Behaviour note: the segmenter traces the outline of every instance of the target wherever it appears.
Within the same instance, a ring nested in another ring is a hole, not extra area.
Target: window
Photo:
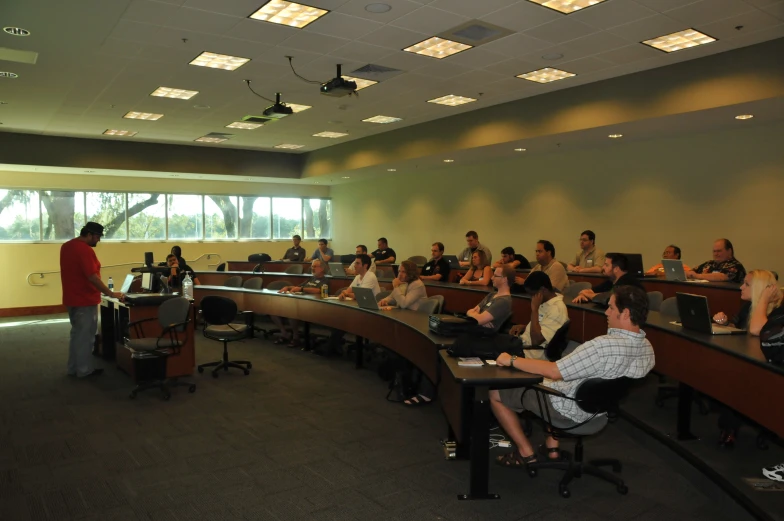
[[[237,237],[237,222],[238,216],[236,196],[214,195],[210,195],[204,197],[205,216],[204,214],[205,228],[205,240],[224,239],[233,239]]]
[[[17,190],[0,190],[0,240],[40,240],[40,217],[39,196],[37,191]]]
[[[126,198],[124,193],[87,192],[86,197],[86,207],[87,221],[96,222],[104,226],[104,231],[103,240],[123,240],[127,238],[126,219]]]
[[[85,192],[59,191],[42,191],[40,195],[41,203],[43,240],[68,240],[78,235],[85,222]]]
[[[171,239],[202,239],[202,196],[196,195],[167,195],[168,217],[168,237]]]
[[[239,199],[240,203],[239,214],[240,238],[245,239],[270,239],[271,235],[271,223],[270,219],[271,211],[271,199],[268,197],[242,196]]]
[[[128,194],[128,220],[129,236],[130,240],[166,240],[166,224],[165,197],[161,194],[133,193],[135,194]]]
[[[303,209],[304,239],[310,239],[331,238],[332,231],[331,228],[331,222],[332,214],[331,201],[327,199],[305,199]]]
[[[287,239],[296,234],[301,234],[302,199],[298,198],[272,198],[272,213],[273,239]]]

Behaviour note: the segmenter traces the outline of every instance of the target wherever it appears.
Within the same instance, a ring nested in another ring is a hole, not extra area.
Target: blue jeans
[[[71,325],[68,364],[67,368],[68,374],[83,377],[89,375],[94,369],[92,352],[98,323],[98,306],[67,307]]]

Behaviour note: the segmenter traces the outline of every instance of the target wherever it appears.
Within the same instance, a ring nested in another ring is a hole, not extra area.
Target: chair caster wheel
[[[168,393],[163,394],[163,399],[164,401],[168,401],[171,397],[171,394],[167,392]]]
[[[135,399],[137,397],[137,393],[134,391],[133,391],[129,394],[129,398],[131,399]]]
[[[538,474],[537,470],[535,469],[529,469],[527,472],[530,478],[535,478]]]
[[[656,399],[655,402],[654,402],[657,407],[662,408],[664,407],[664,401],[660,399]]]
[[[619,485],[617,488],[618,493],[624,495],[628,494],[629,489],[628,488],[626,485]]]
[[[559,487],[559,494],[564,498],[570,498],[571,494],[568,488],[560,486]]]
[[[213,378],[217,378],[219,377],[219,373],[216,371],[212,372],[212,374]]]
[[[190,385],[188,389],[189,393],[194,393],[196,390],[196,386],[194,385]]]
[[[252,369],[252,363],[248,363],[247,365],[247,369]]]
[[[244,369],[244,373],[246,376],[250,374],[250,372],[247,368],[245,371]]]
[[[199,366],[198,369],[197,367],[199,373],[203,373],[204,372],[204,368]]]

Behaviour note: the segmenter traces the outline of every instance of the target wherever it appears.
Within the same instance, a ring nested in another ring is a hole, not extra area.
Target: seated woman
[[[492,280],[492,269],[484,252],[480,250],[475,250],[472,255],[471,264],[467,272],[461,279],[459,283],[462,285],[474,285],[487,286],[491,284]]]
[[[722,311],[714,315],[713,321],[721,325],[730,324],[737,328],[746,329],[750,335],[759,336],[763,327],[768,320],[768,316],[775,310],[780,307],[784,298],[782,292],[778,286],[776,277],[772,272],[765,270],[751,270],[745,277],[741,287],[741,298],[743,302],[738,314],[730,318]],[[721,431],[719,441],[721,447],[730,448],[734,447],[737,432],[741,424],[741,419],[735,411],[723,404],[719,404],[719,417],[718,424]]]
[[[384,310],[392,310],[395,306],[403,309],[418,310],[423,298],[427,298],[426,289],[423,282],[419,278],[417,265],[413,261],[407,260],[399,264],[398,275],[393,281],[393,289],[391,294],[387,297],[380,300],[378,305]]]

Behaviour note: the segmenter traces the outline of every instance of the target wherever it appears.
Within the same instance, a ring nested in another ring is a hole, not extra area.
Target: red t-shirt
[[[100,275],[101,265],[96,256],[93,248],[78,238],[74,238],[62,245],[60,252],[60,266],[63,296],[63,305],[71,307],[82,306],[91,306],[100,304],[101,292],[88,280],[91,275],[96,274]]]

